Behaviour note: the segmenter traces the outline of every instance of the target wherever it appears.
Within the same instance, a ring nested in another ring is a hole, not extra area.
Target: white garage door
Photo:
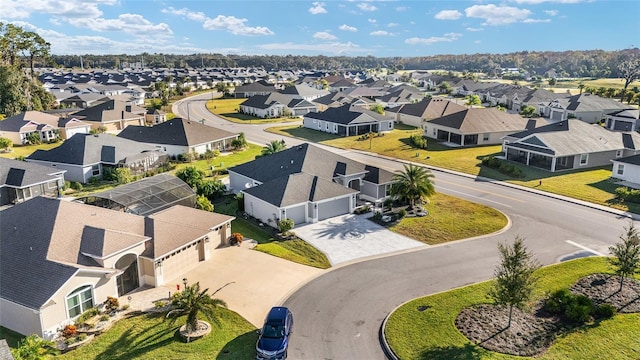
[[[165,282],[180,278],[185,273],[197,265],[201,258],[201,252],[200,248],[202,244],[200,240],[198,243],[190,245],[181,249],[164,260],[162,264],[163,277]]]
[[[318,204],[318,220],[322,220],[340,215],[349,213],[349,203],[350,197],[346,197],[331,201]]]
[[[306,208],[304,205],[293,208],[287,208],[286,213],[286,217],[293,220],[295,225],[298,225],[306,222],[306,218],[305,214]]]
[[[85,128],[77,128],[73,129],[69,129],[66,131],[66,135],[68,139],[69,138],[75,134],[78,133],[87,133]]]

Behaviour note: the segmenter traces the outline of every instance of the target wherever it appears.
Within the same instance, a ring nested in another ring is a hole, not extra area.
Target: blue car
[[[258,331],[260,335],[256,345],[257,360],[277,360],[286,359],[289,340],[289,337],[292,332],[293,322],[293,316],[290,310],[285,307],[273,307],[269,312],[265,320],[263,328]]]

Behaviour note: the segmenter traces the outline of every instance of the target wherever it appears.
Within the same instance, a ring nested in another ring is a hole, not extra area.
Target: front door
[[[135,255],[129,254],[119,260],[116,264],[116,268],[123,271],[123,273],[117,276],[116,280],[117,284],[118,296],[122,296],[127,293],[130,292],[139,287],[139,282],[138,269],[137,258],[135,258]],[[132,263],[130,257],[134,257]],[[117,266],[121,265],[122,267]]]

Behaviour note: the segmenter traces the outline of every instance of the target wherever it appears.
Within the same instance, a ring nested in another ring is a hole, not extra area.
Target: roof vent
[[[293,158],[290,162],[292,165],[294,162]]]

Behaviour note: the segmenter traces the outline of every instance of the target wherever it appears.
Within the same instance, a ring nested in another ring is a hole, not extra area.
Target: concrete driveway
[[[323,270],[299,264],[244,247],[227,247],[213,251],[211,259],[202,263],[179,278],[169,282],[171,291],[175,291],[175,284],[182,284],[182,277],[187,277],[189,285],[199,281],[202,289],[209,288],[210,294],[226,284],[232,282],[217,293],[215,297],[224,300],[230,309],[238,313],[254,325],[259,328],[263,325],[264,318],[271,307],[279,305],[300,286],[324,272]]]
[[[420,247],[429,247],[426,244],[393,232],[369,220],[370,214],[357,215],[349,214],[321,221],[316,223],[303,225],[294,229],[297,236],[311,244],[318,249],[325,253],[332,265],[343,263],[368,257]]]

